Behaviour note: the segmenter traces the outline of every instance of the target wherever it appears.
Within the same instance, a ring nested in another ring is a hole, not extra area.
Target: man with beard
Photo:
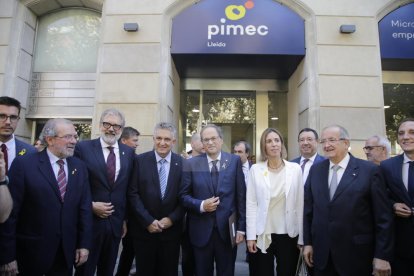
[[[80,266],[87,260],[92,236],[92,221],[91,198],[86,165],[81,161],[73,156],[78,137],[72,122],[64,119],[51,119],[46,123],[41,136],[47,147],[44,151],[15,159],[9,172],[10,190],[14,203],[12,214],[2,230],[0,243],[2,243],[4,248],[0,253],[2,261],[6,261],[0,267],[0,275],[65,275],[72,275],[73,265]]]
[[[107,109],[102,114],[100,120],[100,138],[88,141],[82,141],[76,146],[75,155],[84,161],[87,165],[89,173],[89,179],[92,196],[93,222],[93,236],[92,245],[88,261],[82,266],[77,269],[76,275],[94,275],[97,269],[97,276],[104,275],[112,276],[116,262],[120,240],[125,235],[126,231],[125,217],[126,215],[126,197],[127,187],[130,180],[134,161],[135,153],[133,149],[123,144],[118,142],[125,124],[125,119],[123,114],[119,111],[115,109]]]

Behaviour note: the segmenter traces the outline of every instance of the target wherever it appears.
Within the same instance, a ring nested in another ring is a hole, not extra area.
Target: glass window
[[[268,96],[269,100],[268,101],[268,127],[278,129],[284,137],[285,145],[286,149],[288,148],[287,141],[288,128],[287,115],[288,114],[287,109],[287,92],[270,92],[269,90]]]
[[[407,84],[387,83],[383,83],[384,93],[384,101],[386,128],[387,136],[391,142],[392,148],[392,154],[400,154],[400,148],[397,142],[397,129],[399,124],[401,120],[407,117],[414,117],[414,84]]]
[[[34,72],[96,72],[97,59],[101,19],[99,13],[88,10],[76,9],[68,9],[46,15],[40,18],[38,25],[34,63]]]
[[[79,137],[79,140],[91,140],[92,122],[90,121],[76,121],[72,123],[75,125],[75,129]],[[46,122],[44,121],[38,121],[36,124],[36,128],[35,135],[36,133],[34,140],[38,139],[44,127]]]

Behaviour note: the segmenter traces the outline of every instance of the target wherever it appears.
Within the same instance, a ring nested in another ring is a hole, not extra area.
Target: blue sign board
[[[183,11],[173,19],[171,54],[203,54],[207,53],[228,54],[260,54],[283,55],[305,55],[305,47],[304,20],[290,9],[272,0],[203,0]]]
[[[380,46],[381,50],[381,57],[385,59],[414,59],[414,3],[412,3],[401,7],[390,13],[382,19],[379,23]]]

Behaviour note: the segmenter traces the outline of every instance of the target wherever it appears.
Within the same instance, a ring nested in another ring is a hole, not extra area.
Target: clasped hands
[[[149,233],[159,233],[166,229],[170,228],[173,224],[170,218],[166,217],[165,217],[160,220],[154,220],[151,224],[147,226],[147,229]]]

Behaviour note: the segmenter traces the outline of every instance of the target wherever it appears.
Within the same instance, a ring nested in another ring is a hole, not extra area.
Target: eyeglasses
[[[14,123],[18,121],[20,118],[19,116],[15,115],[11,115],[9,116],[5,114],[0,114],[0,121],[3,122],[7,121],[7,119],[10,119],[10,122]]]
[[[315,141],[317,139],[311,138],[302,138],[298,140],[300,144],[301,143],[308,142],[310,143]]]
[[[209,138],[206,138],[202,139],[202,143],[204,144],[208,144],[211,140],[212,143],[215,143],[219,137],[213,137]]]
[[[102,122],[102,124],[105,129],[110,129],[108,128],[112,127],[114,131],[117,131],[121,129],[122,127],[121,125],[108,123],[109,122]]]
[[[346,140],[345,138],[338,138],[340,139],[333,138],[329,138],[327,139],[323,139],[318,142],[323,145],[323,144],[327,143],[332,145],[333,144],[339,141]]]
[[[371,151],[375,148],[379,147],[383,148],[383,146],[366,146],[362,148],[364,149],[362,150],[367,151]]]
[[[69,141],[73,139],[78,140],[79,138],[79,136],[77,135],[73,135],[67,134],[69,135],[59,136],[55,136],[53,137],[63,139]]]

